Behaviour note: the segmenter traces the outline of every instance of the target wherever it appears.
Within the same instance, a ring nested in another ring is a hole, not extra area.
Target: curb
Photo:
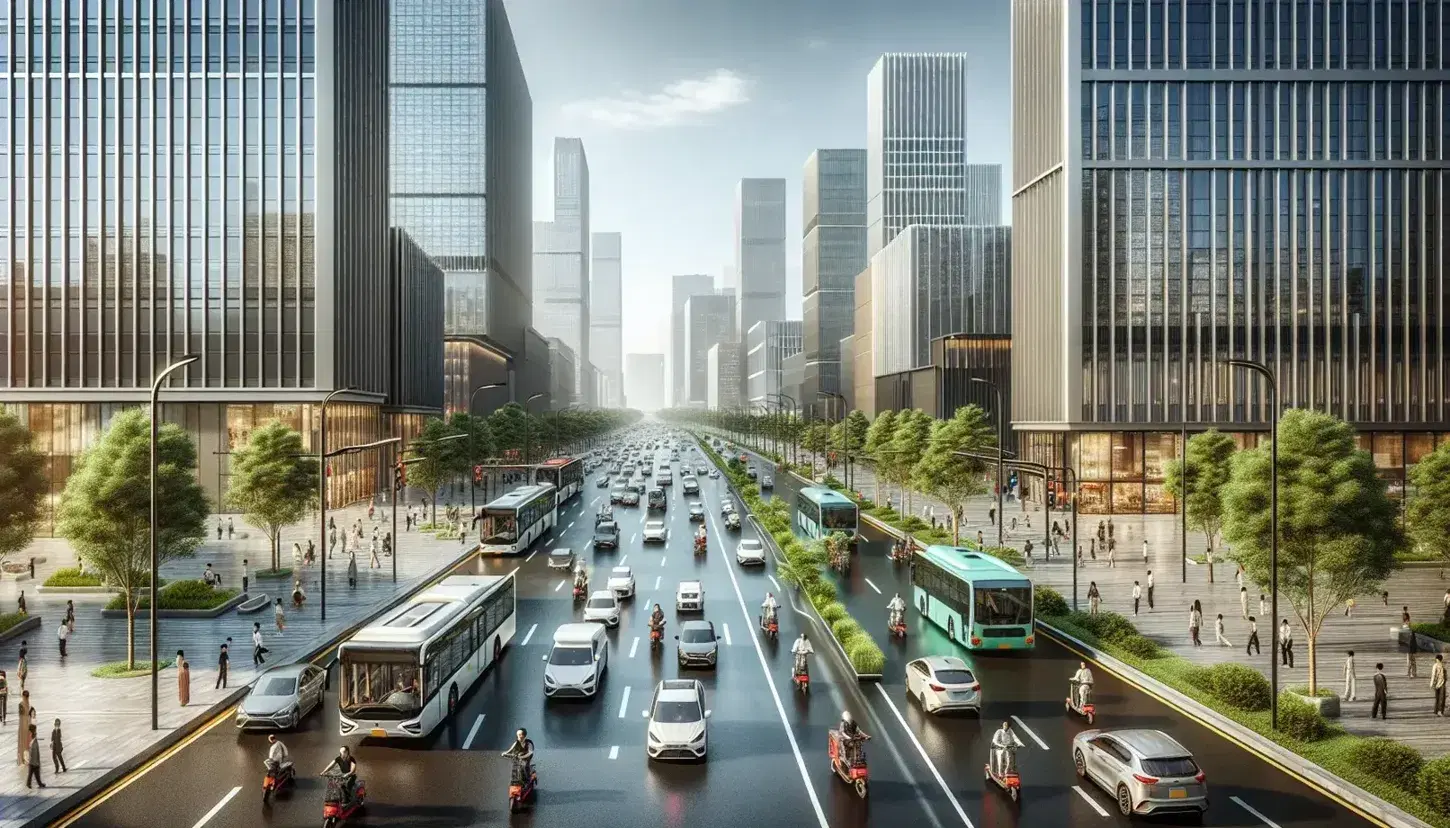
[[[174,618],[206,619],[219,617],[247,600],[245,593],[239,593],[217,607],[200,610],[172,609],[162,608],[156,612],[157,619]],[[102,618],[119,619],[126,619],[126,609],[102,609]],[[150,611],[137,608],[136,619],[150,618]]]
[[[19,637],[32,631],[39,628],[42,622],[41,616],[36,615],[27,617],[26,619],[12,626],[0,634],[0,643]]]
[[[1034,619],[1038,629],[1068,649],[1100,665],[1132,686],[1205,725],[1226,739],[1253,753],[1293,777],[1324,793],[1369,820],[1390,828],[1433,828],[1433,826],[1347,781],[1294,752],[1281,746],[1150,676],[1039,619]]]
[[[106,594],[117,594],[120,590],[105,586],[73,586],[67,587],[61,586],[53,587],[41,586],[36,587],[36,591],[43,594],[64,596],[68,594],[83,595]]]
[[[261,611],[272,604],[269,594],[263,593],[253,596],[248,593],[244,593],[240,596],[245,599],[237,608],[238,614],[253,614]]]

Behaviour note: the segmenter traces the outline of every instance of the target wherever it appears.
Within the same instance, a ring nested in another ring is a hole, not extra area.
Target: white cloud
[[[588,119],[612,128],[638,130],[672,126],[689,121],[699,116],[724,110],[749,102],[748,84],[745,78],[727,69],[719,69],[704,77],[683,79],[664,86],[661,91],[647,94],[630,90],[617,97],[605,97],[572,102],[564,105],[564,114],[569,117]]]

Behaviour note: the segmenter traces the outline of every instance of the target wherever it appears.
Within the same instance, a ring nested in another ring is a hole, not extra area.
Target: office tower
[[[839,402],[822,394],[841,394],[839,340],[851,334],[854,310],[854,279],[866,265],[866,151],[862,149],[818,149],[807,158],[803,179],[803,222],[802,273],[803,305],[802,343],[805,365],[801,405],[821,415]]]
[[[0,402],[20,416],[47,457],[52,505],[81,451],[89,447],[119,409],[146,403],[154,376],[187,354],[200,360],[166,379],[162,416],[183,425],[197,441],[200,480],[212,498],[222,498],[229,451],[244,443],[255,426],[275,418],[301,430],[309,450],[315,452],[319,402],[334,389],[354,388],[329,406],[330,447],[382,439],[395,425],[386,413],[394,352],[409,346],[392,341],[394,280],[412,276],[391,269],[388,200],[388,6],[378,0],[270,6],[265,24],[256,4],[193,4],[191,15],[170,16],[170,4],[151,4],[150,43],[183,42],[187,31],[288,31],[288,51],[258,53],[217,37],[223,48],[175,53],[131,46],[131,38],[83,36],[133,30],[131,7],[110,3],[63,6],[11,4],[5,43],[19,42],[19,32],[49,30],[60,48],[10,49],[0,67],[7,94],[0,101],[1,130],[24,159],[0,166],[0,260]],[[328,497],[336,505],[369,496],[377,490],[377,452],[335,459]],[[210,99],[193,97],[211,72]]]
[[[567,407],[573,402],[577,386],[575,384],[580,373],[577,363],[577,355],[569,344],[557,337],[549,337],[548,342],[551,385],[549,391],[548,407],[558,411]]]
[[[1013,415],[1023,459],[1076,466],[1082,511],[1171,512],[1177,507],[1162,485],[1167,463],[1179,456],[1178,434],[1214,427],[1249,445],[1264,438],[1273,412],[1266,382],[1226,360],[1250,359],[1277,377],[1279,409],[1304,408],[1330,413],[1352,423],[1394,490],[1450,423],[1440,277],[1445,258],[1442,203],[1447,186],[1444,110],[1420,103],[1445,99],[1447,54],[1421,45],[1438,42],[1441,2],[1331,4],[1349,15],[1324,19],[1324,3],[1214,4],[1201,16],[1170,5],[1167,25],[1128,18],[1162,4],[1014,0],[1013,331],[1033,339],[1013,357]]]
[[[415,415],[425,412],[437,413],[445,398],[445,343],[442,335],[444,314],[446,276],[433,260],[398,226],[389,232],[389,273],[394,274],[391,280],[389,372],[388,403],[390,409]]]
[[[771,320],[756,323],[748,332],[745,343],[746,353],[746,399],[752,405],[762,403],[773,406],[779,402],[776,396],[782,393],[782,364],[784,359],[802,351],[802,323],[798,320]],[[801,402],[798,395],[790,394],[797,408],[803,410],[805,404]]]
[[[869,264],[856,278],[854,291],[855,305],[853,335],[851,339],[854,357],[851,373],[853,381],[852,407],[874,418],[877,412],[875,390],[876,377],[874,366],[872,292],[872,270]]]
[[[965,214],[961,221],[952,222],[972,226],[1001,226],[1003,221],[1002,206],[1003,173],[1001,164],[967,164],[965,170],[965,187],[966,191]]]
[[[737,343],[733,341],[718,342],[707,351],[707,399],[706,408],[710,410],[733,410],[739,408],[741,399],[740,392],[742,380],[740,367],[742,353]]]
[[[995,213],[973,216],[968,207],[989,208],[980,197],[969,197],[971,180],[967,158],[967,55],[956,53],[908,54],[891,53],[881,56],[867,78],[867,256],[872,256],[909,224],[1001,224],[999,195]]]
[[[665,406],[666,373],[665,368],[665,354],[632,353],[625,356],[624,374],[625,390],[625,405],[631,409],[648,412],[659,410]]]
[[[622,391],[623,361],[622,338],[622,234],[614,233],[593,233],[591,238],[590,299],[589,315],[591,328],[590,347],[593,363],[606,377],[605,387],[612,392],[599,398],[599,406],[618,407],[620,403],[618,396]]]
[[[736,316],[736,298],[721,293],[690,296],[685,304],[684,356],[686,369],[684,398],[676,406],[689,404],[703,407],[707,401],[707,358],[709,349],[718,343],[733,347],[736,343],[733,326]]]
[[[696,295],[709,295],[715,292],[714,280],[708,275],[694,274],[690,275],[676,275],[672,277],[671,312],[669,403],[673,406],[683,406],[687,400],[687,378],[689,361],[686,350],[686,327],[685,306],[690,297]]]
[[[390,183],[392,216],[444,271],[446,282],[446,333],[492,350],[469,358],[513,364],[521,360],[526,330],[532,323],[532,103],[503,0],[394,0],[389,4],[391,53],[389,135],[392,163]],[[509,399],[504,394],[491,398],[490,408]],[[495,381],[485,376],[476,376],[477,385]],[[368,140],[377,141],[377,125]]]
[[[786,184],[784,179],[759,179],[745,178],[737,184],[735,217],[736,269],[738,284],[734,285],[737,300],[735,338],[741,340],[750,327],[761,321],[785,318],[785,225]]]
[[[1010,334],[1010,264],[1011,228],[910,225],[872,258],[872,337],[875,354],[872,367],[877,377],[905,372],[931,365],[931,342],[948,334],[1001,335]]]
[[[589,332],[590,273],[589,172],[587,159],[581,139],[559,137],[554,141],[554,220],[547,222],[534,221],[534,326],[545,336],[559,338],[569,345],[575,356],[574,397],[582,402],[585,396],[584,367],[590,363]]]

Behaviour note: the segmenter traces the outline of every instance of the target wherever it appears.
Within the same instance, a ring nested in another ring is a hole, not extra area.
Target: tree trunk
[[[126,603],[127,619],[127,670],[135,670],[135,627],[136,599],[132,590],[128,590]]]
[[[1209,578],[1211,584],[1215,583],[1214,570],[1213,543],[1211,536],[1206,538],[1207,543],[1206,548],[1206,562],[1208,570]]]
[[[960,546],[960,523],[963,509],[959,506],[952,509],[953,533],[953,546]]]
[[[1317,695],[1317,661],[1316,657],[1317,645],[1317,633],[1312,633],[1306,630],[1308,669],[1308,688],[1310,697]]]
[[[274,573],[280,566],[279,550],[280,538],[279,539],[280,532],[277,530],[269,530],[269,534],[271,566]]]

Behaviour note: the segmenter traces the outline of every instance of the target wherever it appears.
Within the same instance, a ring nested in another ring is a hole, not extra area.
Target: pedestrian
[[[1149,563],[1149,545],[1146,538],[1142,541],[1143,563],[1146,569]]]
[[[62,621],[57,630],[59,654],[62,659],[67,658],[67,640],[70,634],[70,629],[66,622]]]
[[[36,577],[35,559],[32,555],[28,560],[28,570],[31,581],[35,581]]]
[[[8,680],[4,670],[0,670],[0,724],[6,724],[8,716],[8,692],[9,694]]]
[[[67,772],[67,768],[63,754],[63,742],[61,724],[61,720],[57,717],[54,721],[51,737],[51,754],[56,774]]]
[[[1135,580],[1132,588],[1133,610],[1134,617],[1139,614],[1139,608],[1142,591],[1140,583]]]
[[[38,741],[37,729],[34,724],[30,724],[25,734],[28,738],[25,754],[25,762],[28,766],[28,772],[26,780],[26,788],[32,788],[31,780],[33,779],[36,785],[41,788],[47,787],[40,778],[40,755]],[[22,741],[27,741],[23,736]]]
[[[1089,611],[1091,615],[1098,615],[1100,600],[1100,593],[1095,581],[1091,581],[1088,590],[1087,595],[1089,602]]]
[[[1403,606],[1401,617],[1402,628],[1408,629],[1411,625],[1411,621],[1407,606]]]
[[[1115,568],[1115,540],[1110,539],[1108,543],[1108,549],[1107,564],[1108,568]]]
[[[1025,541],[1024,546],[1024,554],[1026,561],[1030,562],[1032,558],[1032,551],[1034,547],[1032,542],[1030,539]]]
[[[1437,654],[1433,663],[1430,682],[1434,697],[1433,714],[1441,718],[1445,715],[1446,693],[1446,685],[1447,681],[1446,668],[1443,654]],[[4,677],[0,677],[1,682]]]
[[[989,525],[995,525],[996,511],[996,507],[989,507]]]
[[[1292,633],[1288,619],[1286,618],[1281,620],[1279,632],[1279,641],[1281,661],[1281,666],[1286,666],[1292,669],[1294,665],[1293,640]]]
[[[217,540],[220,541],[223,536],[224,526],[219,518],[216,525],[216,532]]]
[[[1010,527],[1010,531],[1017,531],[1018,519],[1015,515],[1011,520]]]
[[[224,689],[227,687],[229,664],[229,649],[230,637],[227,642],[220,645],[218,659],[218,676],[213,689]]]
[[[1355,654],[1353,650],[1347,651],[1344,666],[1344,697],[1346,701],[1352,701],[1356,700],[1357,692],[1357,677],[1355,667]]]
[[[64,619],[64,621],[72,634],[75,629],[75,610],[73,600],[67,600],[67,604]]]
[[[1078,568],[1085,568],[1086,562],[1084,557],[1084,553],[1082,545],[1079,542],[1076,547],[1077,562]]]
[[[1150,611],[1154,610],[1154,577],[1153,573],[1150,569],[1147,573],[1146,587],[1147,589],[1147,600]]]
[[[377,538],[374,536],[370,548],[370,569],[375,568],[379,568],[381,566],[378,555],[379,551]]]
[[[304,558],[304,562],[306,566],[310,567],[315,564],[316,556],[316,546],[314,540],[309,538],[307,542],[306,550]]]
[[[1410,678],[1417,678],[1417,658],[1419,650],[1418,637],[1413,631],[1410,631],[1407,637],[1406,668],[1406,676]]]
[[[244,558],[241,563],[241,581],[243,594],[249,593],[249,565],[248,560]]]
[[[235,531],[233,520],[230,516],[227,520],[227,539],[229,540],[233,539]]]
[[[30,702],[30,695],[28,691],[22,691],[20,702],[17,707],[18,720],[17,747],[17,763],[23,765],[27,763],[27,752],[28,746],[27,737],[32,720],[33,712]]]
[[[328,558],[330,559],[339,539],[338,538],[335,527],[330,530],[326,553]]]
[[[1382,720],[1387,719],[1387,679],[1383,671],[1383,663],[1377,663],[1375,667],[1376,671],[1373,677],[1374,695],[1371,714],[1373,720],[1377,713]]]
[[[370,504],[368,508],[367,513],[369,521],[373,521],[375,518],[375,505]]]
[[[207,563],[204,571],[202,581],[213,588],[219,586],[219,579],[211,563]]]
[[[1381,595],[1384,606],[1388,607],[1388,601],[1389,595],[1388,591],[1383,591]]]
[[[303,607],[306,597],[301,581],[298,578],[294,583],[294,589],[292,595],[294,608],[299,610]]]
[[[253,653],[253,662],[254,666],[261,666],[265,664],[264,655],[269,651],[264,645],[260,622],[254,622],[254,628],[252,633]]]
[[[1235,576],[1237,584],[1242,588],[1244,588],[1244,579],[1245,571],[1243,566],[1240,562],[1236,568]]]
[[[303,551],[300,543],[294,541],[293,550],[293,568],[294,572],[300,572],[303,562]]]
[[[1256,617],[1251,615],[1248,620],[1249,622],[1249,634],[1248,641],[1246,645],[1246,655],[1262,654],[1258,635]]]
[[[1248,619],[1248,603],[1249,597],[1246,587],[1241,586],[1239,596],[1241,608],[1241,618]]]
[[[357,583],[358,572],[356,556],[354,552],[350,557],[347,569],[347,574],[349,586],[355,588]]]
[[[1258,601],[1259,607],[1259,615],[1268,615],[1268,609],[1267,605],[1268,599],[1265,594],[1261,593]]]
[[[1202,647],[1201,642],[1200,633],[1202,618],[1202,614],[1196,603],[1190,607],[1189,624],[1189,629],[1191,642],[1194,647]]]
[[[17,600],[17,611],[20,616],[28,616],[28,610],[24,592],[22,589],[19,593]]]
[[[176,654],[178,704],[183,707],[189,705],[191,683],[190,666],[184,655],[184,651],[178,650]]]
[[[1351,597],[1346,600],[1344,617],[1351,617],[1355,606],[1355,599]]]
[[[1090,538],[1089,555],[1094,562],[1097,558],[1096,551],[1097,553],[1098,538],[1094,537]]]
[[[285,615],[282,600],[279,598],[275,600],[274,609],[274,620],[278,633],[285,631]]]
[[[1225,624],[1223,615],[1220,613],[1216,616],[1215,627],[1216,641],[1221,646],[1228,647],[1232,646],[1231,642],[1225,637]]]
[[[1111,539],[1114,537],[1114,525],[1112,519],[1108,518],[1106,523],[1107,533],[1108,538]]]
[[[1450,589],[1447,589],[1443,598],[1443,607],[1442,624],[1450,627]]]
[[[984,548],[984,538],[982,530],[979,529],[977,533],[977,546],[979,550]]]
[[[28,673],[28,649],[23,641],[18,661],[17,668],[17,677],[19,678],[21,690],[25,692]]]

